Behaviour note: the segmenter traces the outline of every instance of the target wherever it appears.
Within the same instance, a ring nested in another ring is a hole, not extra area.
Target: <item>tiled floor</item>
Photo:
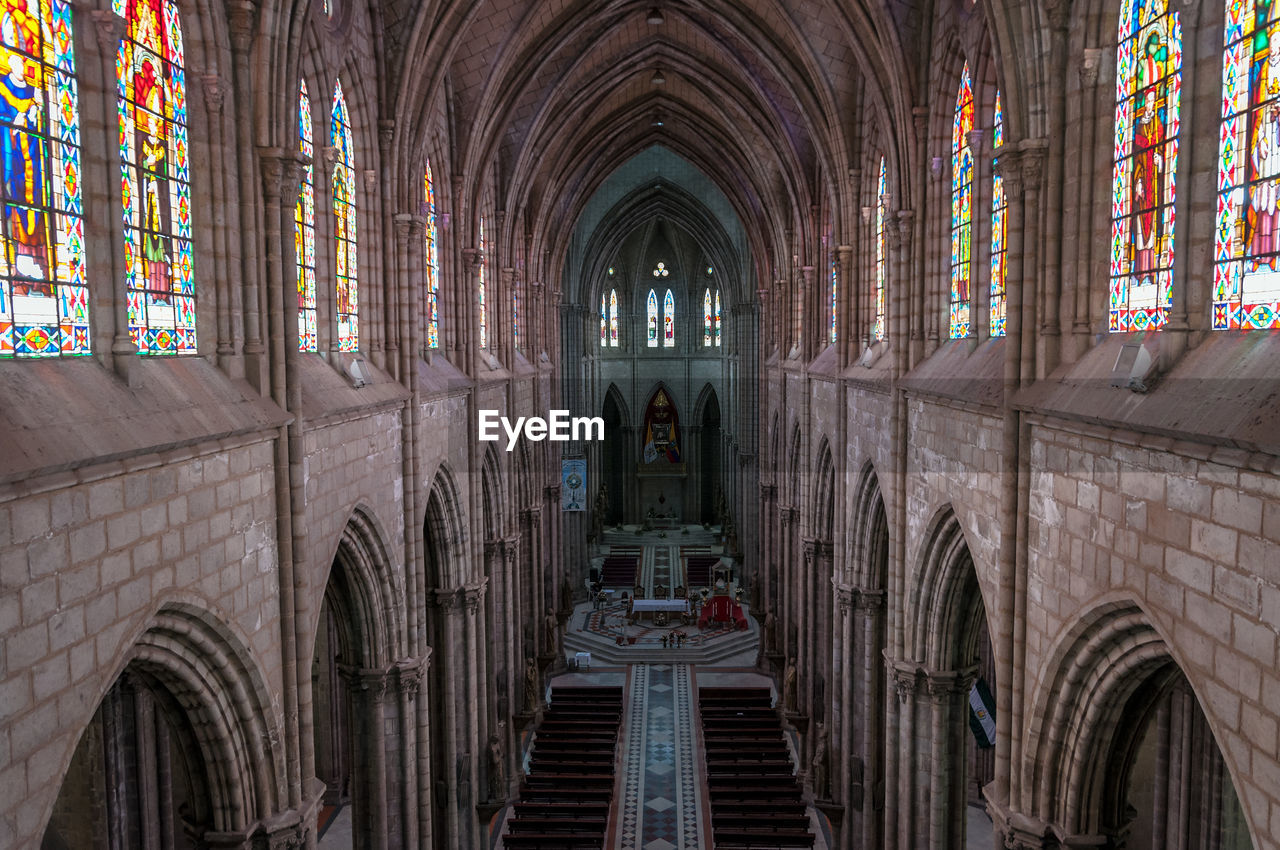
[[[689,665],[635,665],[631,668],[630,709],[623,764],[622,806],[617,828],[617,850],[695,850],[701,846],[700,835],[705,831],[697,772],[692,706],[692,677]]]

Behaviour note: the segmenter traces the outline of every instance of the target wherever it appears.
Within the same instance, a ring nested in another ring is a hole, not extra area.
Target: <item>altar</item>
[[[688,599],[633,599],[629,611],[630,615],[642,619],[650,619],[657,625],[665,625],[671,618],[686,614],[690,611]]]

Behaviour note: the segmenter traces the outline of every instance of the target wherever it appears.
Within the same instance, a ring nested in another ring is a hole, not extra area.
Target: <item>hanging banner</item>
[[[978,678],[971,687],[968,700],[970,708],[969,723],[979,748],[988,749],[995,746],[996,728],[994,717],[994,703],[992,695],[985,680]]]
[[[561,507],[562,511],[586,511],[587,487],[586,478],[587,472],[585,459],[562,459]]]

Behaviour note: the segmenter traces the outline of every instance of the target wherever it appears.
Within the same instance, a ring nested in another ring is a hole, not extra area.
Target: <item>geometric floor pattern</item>
[[[619,823],[617,850],[697,850],[702,823],[701,800],[697,779],[692,703],[692,678],[690,665],[637,664],[630,667],[630,711],[624,763],[626,767],[623,783],[623,806]]]

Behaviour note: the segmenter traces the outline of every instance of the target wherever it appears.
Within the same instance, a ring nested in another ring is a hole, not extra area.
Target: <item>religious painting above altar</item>
[[[651,464],[663,461],[673,464],[681,463],[681,455],[679,447],[678,416],[674,405],[664,388],[658,387],[646,409],[643,454],[645,464]]]

